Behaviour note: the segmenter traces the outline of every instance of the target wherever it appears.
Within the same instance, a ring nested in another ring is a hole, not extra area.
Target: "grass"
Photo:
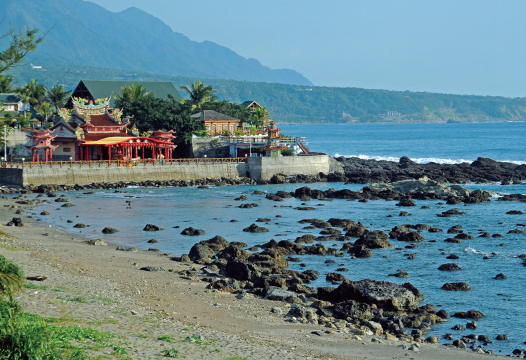
[[[237,357],[230,357],[224,360],[250,360],[247,358],[241,357],[235,356]]]
[[[173,337],[169,335],[165,335],[158,337],[158,340],[174,343],[175,343],[179,342]]]
[[[162,350],[161,353],[165,357],[175,358],[179,358],[182,357],[182,356],[178,350],[174,349],[164,349],[166,350]]]
[[[49,286],[43,285],[37,285],[32,283],[28,283],[23,286],[27,289],[44,290],[45,290],[49,288]]]

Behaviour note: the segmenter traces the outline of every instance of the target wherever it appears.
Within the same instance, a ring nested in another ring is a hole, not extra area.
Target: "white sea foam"
[[[432,162],[440,164],[450,164],[471,163],[475,160],[471,159],[454,159],[432,158],[410,158],[413,162],[420,164],[424,164]],[[333,156],[336,157],[344,156],[345,158],[355,157],[366,160],[374,160],[381,161],[379,160],[387,161],[398,162],[400,158],[399,157],[385,156],[374,156],[359,154],[361,155],[342,155],[337,153]],[[526,164],[526,161],[506,160],[496,160],[498,161],[511,163],[519,165]]]

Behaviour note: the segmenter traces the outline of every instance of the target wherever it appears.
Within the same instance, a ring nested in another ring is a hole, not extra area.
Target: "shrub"
[[[22,270],[16,265],[5,258],[4,256],[0,255],[0,296],[7,296],[10,298],[17,293],[23,289],[25,281],[25,277]]]

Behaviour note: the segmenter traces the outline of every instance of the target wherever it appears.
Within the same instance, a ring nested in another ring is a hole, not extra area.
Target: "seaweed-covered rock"
[[[408,232],[400,234],[398,238],[399,241],[410,242],[418,242],[425,241],[425,240],[419,232],[412,231],[408,231]]]
[[[450,291],[467,291],[471,290],[471,288],[467,283],[463,282],[456,282],[452,283],[445,283],[442,287],[443,290]]]
[[[192,261],[199,261],[205,259],[210,258],[214,255],[214,251],[209,247],[207,245],[200,243],[196,243],[191,249],[188,255]]]

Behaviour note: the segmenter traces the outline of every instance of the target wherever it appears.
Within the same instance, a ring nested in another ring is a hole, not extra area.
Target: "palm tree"
[[[20,102],[22,103],[23,107],[23,112],[24,118],[26,118],[27,106],[28,104],[29,106],[30,102],[31,99],[29,95],[25,93],[21,93],[19,94],[20,98]]]
[[[4,256],[0,255],[0,296],[4,296],[6,295],[10,298],[24,288],[25,278],[22,270],[18,266],[7,260]]]
[[[261,128],[266,127],[268,122],[271,120],[269,114],[265,108],[263,107],[258,107],[255,109],[256,121],[256,126],[257,128]]]
[[[47,94],[47,95],[46,99],[54,106],[56,110],[63,108],[65,106],[72,91],[66,91],[64,87],[64,86],[56,84],[57,85],[52,86],[50,90]]]
[[[148,96],[156,96],[152,93],[149,93],[143,85],[139,84],[132,84],[131,86],[127,86],[121,87],[121,94],[116,94],[115,96],[116,102],[120,104],[128,102],[133,103],[141,100]]]
[[[10,93],[15,92],[14,81],[14,77],[7,75],[1,75],[0,73],[0,93]]]
[[[42,84],[38,84],[38,79],[33,79],[28,83],[21,89],[21,93],[23,93],[29,96],[29,101],[33,106],[43,103],[47,95],[48,91],[46,87]]]
[[[184,91],[188,94],[190,98],[190,102],[192,105],[192,109],[196,108],[201,109],[205,103],[214,101],[217,98],[213,92],[218,91],[209,85],[205,86],[203,82],[196,80],[195,84],[190,80],[190,86],[181,86],[180,89]]]
[[[47,124],[48,122],[49,116],[51,115],[52,111],[52,104],[51,104],[47,102],[42,102],[44,103],[40,104],[35,107],[39,114],[41,114],[44,118],[44,124]]]

